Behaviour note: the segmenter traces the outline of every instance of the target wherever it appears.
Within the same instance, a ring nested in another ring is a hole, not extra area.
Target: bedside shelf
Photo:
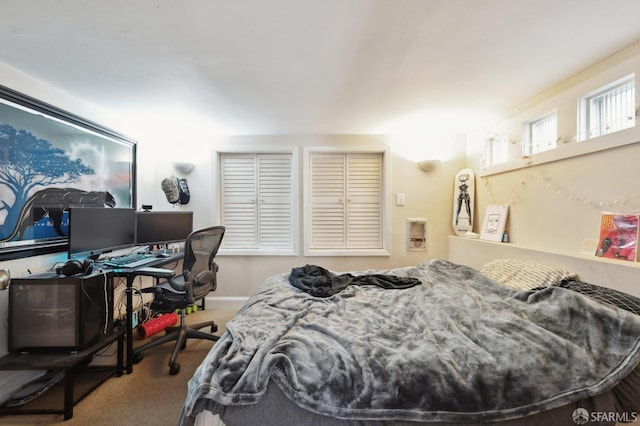
[[[96,344],[82,351],[74,352],[46,352],[14,353],[6,355],[0,358],[0,370],[45,370],[62,371],[64,375],[62,381],[36,399],[21,406],[0,408],[0,415],[31,414],[64,414],[64,420],[72,419],[74,405],[84,398],[110,377],[123,375],[124,333],[118,329],[112,334]],[[94,354],[117,341],[117,356],[116,365],[88,365]],[[45,399],[44,395],[57,392],[62,393],[63,403],[63,409],[47,408],[41,408],[40,399]],[[80,381],[82,390],[78,396],[74,396],[75,383]],[[78,380],[82,377],[91,379],[87,384],[86,380]]]
[[[552,266],[556,266],[577,274],[582,281],[604,286],[640,297],[640,287],[637,283],[640,270],[640,263],[628,261],[603,258],[578,252],[566,252],[549,249],[532,248],[510,243],[493,242],[479,239],[470,239],[449,235],[449,242],[448,255],[450,261],[478,268],[490,261],[501,258],[524,259]]]

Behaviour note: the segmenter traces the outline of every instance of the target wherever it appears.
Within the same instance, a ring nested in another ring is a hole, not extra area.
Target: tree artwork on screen
[[[37,189],[55,185],[64,185],[76,183],[81,175],[95,175],[95,170],[83,164],[81,159],[72,160],[69,155],[62,150],[53,146],[46,140],[40,139],[23,129],[18,130],[7,124],[0,124],[0,150],[2,157],[0,164],[0,185],[10,192],[12,197],[3,197],[0,206],[0,212],[5,213],[5,220],[1,227],[1,240],[8,241],[15,239],[30,239],[39,237],[37,231],[28,236],[25,229],[21,229],[27,216],[32,216],[34,223],[43,218],[44,214],[36,220],[38,213],[24,210],[25,206],[40,206],[38,200],[47,200],[47,191]],[[13,203],[9,204],[9,198],[13,198]],[[52,192],[49,197],[55,197]],[[61,200],[64,195],[60,193]]]
[[[70,206],[103,207],[134,207],[135,201],[134,169],[135,143],[103,127],[61,110],[0,86],[0,259],[8,259],[19,251],[45,247],[62,251],[68,240],[68,210]]]

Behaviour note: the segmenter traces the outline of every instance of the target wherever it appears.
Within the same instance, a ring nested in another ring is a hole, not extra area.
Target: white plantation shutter
[[[312,154],[310,158],[310,190],[311,194],[310,217],[310,249],[323,249],[344,248],[346,244],[346,236],[345,229],[346,225],[345,208],[345,156],[341,154]]]
[[[222,222],[226,228],[223,244],[224,248],[258,248],[256,212],[257,208],[257,183],[256,156],[243,154],[226,154],[221,157],[221,176]]]
[[[382,248],[382,159],[380,154],[349,154],[348,158],[347,179],[348,183],[347,190],[347,248]]]
[[[311,153],[309,158],[310,162],[309,179],[310,185],[309,250],[376,249],[383,249],[382,226],[382,192],[383,188],[382,173],[382,153]]]
[[[292,214],[293,202],[292,197],[291,154],[249,154],[221,154],[221,217],[226,229],[223,249],[293,249]]]
[[[278,155],[258,155],[258,174],[259,178],[258,187],[258,232],[260,248],[292,248],[292,231],[291,227],[292,221],[291,176],[291,156],[286,154]]]

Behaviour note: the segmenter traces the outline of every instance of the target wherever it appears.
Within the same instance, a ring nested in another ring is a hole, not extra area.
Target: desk
[[[179,262],[183,257],[183,253],[173,253],[166,257],[159,257],[142,267],[136,268],[104,268],[111,271],[117,276],[126,277],[126,322],[125,326],[126,340],[126,371],[128,375],[133,372],[133,325],[132,321],[133,311],[133,285],[134,281],[137,276],[145,276],[144,268],[153,268],[162,266],[174,262]]]

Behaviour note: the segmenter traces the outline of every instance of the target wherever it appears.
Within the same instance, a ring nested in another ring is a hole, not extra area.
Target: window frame
[[[272,154],[288,154],[291,158],[291,221],[290,225],[291,229],[292,247],[289,249],[259,248],[224,248],[224,242],[218,253],[220,255],[255,256],[298,256],[300,251],[299,244],[299,222],[299,174],[299,153],[297,147],[285,147],[274,145],[268,146],[245,146],[239,147],[235,146],[225,147],[221,147],[214,151],[213,160],[213,178],[214,197],[216,206],[215,210],[216,222],[225,225],[221,221],[223,216],[222,211],[224,205],[222,195],[222,170],[221,165],[222,157],[226,154],[245,154],[249,155]]]
[[[636,94],[635,73],[628,75],[597,88],[578,98],[577,103],[578,114],[577,123],[577,142],[582,142],[604,136],[631,128],[635,127],[636,123],[635,116],[635,109],[637,104],[636,100]],[[633,124],[614,130],[607,131],[606,129],[600,129],[600,132],[594,136],[591,135],[592,124],[591,120],[592,106],[592,102],[597,99],[607,95],[633,82],[634,101],[633,105],[634,113],[631,119]]]
[[[558,116],[557,111],[554,110],[535,119],[525,122],[523,126],[523,140],[522,153],[523,157],[527,157],[555,149],[557,149],[558,135]],[[550,142],[554,145],[550,148],[539,150],[534,150],[534,126],[552,118],[554,121],[554,129],[553,140]]]
[[[485,140],[484,152],[485,164],[488,168],[489,167],[505,163],[505,162],[509,161],[509,140],[507,135],[502,134]],[[496,162],[496,157],[506,156],[507,159],[504,161],[500,161]]]
[[[484,159],[481,163],[478,173],[480,177],[489,176],[520,169],[532,165],[544,164],[634,144],[640,143],[640,126],[637,119],[638,113],[638,93],[637,72],[628,68],[623,72],[617,73],[618,77],[611,78],[611,73],[604,73],[595,77],[588,82],[577,84],[554,96],[536,105],[532,105],[529,109],[537,116],[545,110],[557,109],[558,113],[558,130],[559,140],[557,148],[523,157],[512,153],[510,159],[504,163],[490,164],[487,154],[487,141],[492,140],[484,138]],[[606,87],[629,78],[633,79],[635,87],[635,113],[634,126],[593,138],[582,140],[578,140],[577,134],[580,130],[576,104],[585,94],[594,93],[600,88]],[[528,120],[522,112],[501,123],[500,128],[518,128],[522,137],[522,123]],[[573,127],[574,135],[569,134],[569,127]],[[512,133],[511,137],[518,138],[517,133]],[[522,150],[522,142],[517,142]],[[590,91],[588,87],[595,88]],[[569,118],[572,114],[573,120]]]
[[[390,256],[389,248],[390,244],[390,221],[391,209],[389,204],[390,172],[391,155],[388,147],[305,147],[303,151],[303,190],[303,248],[304,256]],[[311,182],[310,156],[315,153],[354,154],[362,153],[366,154],[377,153],[382,156],[381,218],[382,222],[381,229],[382,247],[374,249],[313,249],[309,247],[311,240],[311,233],[310,229],[311,223],[311,192],[310,188]]]

